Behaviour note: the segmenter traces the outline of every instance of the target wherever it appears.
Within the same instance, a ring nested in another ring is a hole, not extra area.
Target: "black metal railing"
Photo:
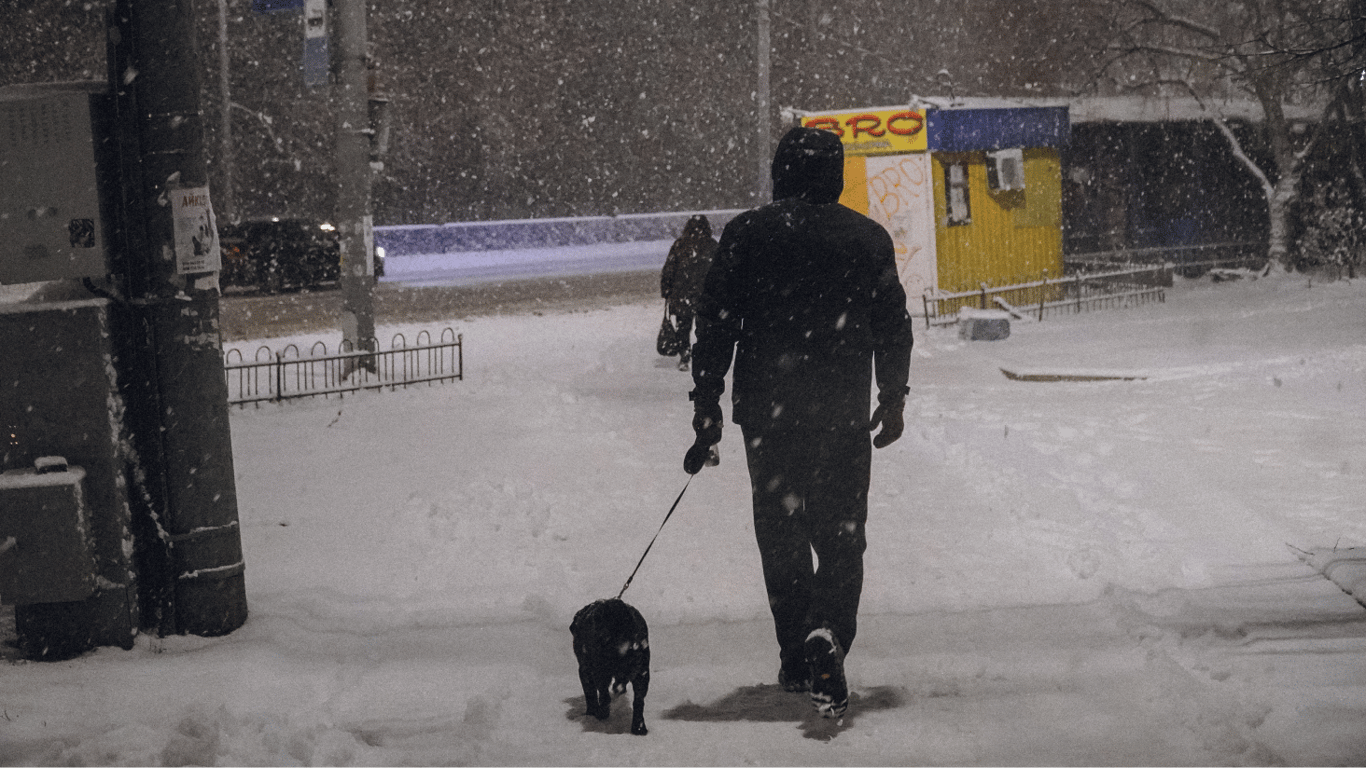
[[[1156,264],[1102,272],[1082,273],[1052,278],[1045,271],[1039,280],[992,287],[983,282],[977,290],[956,292],[927,291],[923,297],[926,326],[954,324],[963,308],[1004,310],[1019,318],[1029,317],[1042,321],[1046,315],[1071,314],[1096,309],[1125,307],[1165,301],[1165,289],[1172,285],[1172,264]]]
[[[1068,273],[1106,271],[1141,265],[1170,264],[1176,274],[1186,277],[1197,277],[1212,269],[1229,268],[1257,269],[1265,265],[1268,257],[1268,244],[1264,241],[1230,241],[1195,245],[1128,248],[1082,252],[1066,252],[1064,259]]]
[[[416,345],[409,348],[403,333],[393,336],[389,350],[356,350],[345,341],[334,354],[323,341],[315,342],[306,358],[294,343],[277,352],[264,345],[258,348],[253,361],[245,361],[240,350],[232,349],[225,354],[224,370],[229,392],[228,404],[233,405],[278,401],[295,398],[338,395],[361,390],[406,387],[422,383],[432,384],[463,379],[463,336],[446,327],[438,341],[433,342],[430,333],[424,330],[415,339]]]

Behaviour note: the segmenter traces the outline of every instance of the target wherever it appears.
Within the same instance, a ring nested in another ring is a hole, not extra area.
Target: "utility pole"
[[[234,179],[235,167],[232,140],[230,86],[230,55],[228,45],[227,20],[227,0],[217,0],[218,21],[220,114],[220,137],[221,187],[222,197],[217,207],[217,213],[232,222],[236,219]]]
[[[756,0],[757,20],[757,40],[756,47],[757,79],[756,92],[757,96],[758,138],[758,196],[757,205],[767,203],[772,195],[771,165],[770,86],[771,42],[769,0]]]
[[[127,318],[117,329],[118,358],[115,363],[126,402],[136,457],[131,497],[136,497],[134,540],[143,626],[160,634],[187,633],[209,636],[229,633],[246,622],[247,608],[226,388],[222,367],[217,274],[221,264],[208,188],[196,40],[196,16],[192,0],[116,0],[111,19],[109,64],[110,86],[116,97],[116,127],[121,183],[113,272],[119,277],[125,294],[118,303]]]
[[[373,220],[371,210],[371,135],[367,73],[367,40],[365,0],[333,0],[337,49],[334,64],[333,102],[338,122],[335,140],[335,172],[339,183],[336,210],[341,253],[342,327],[343,341],[356,351],[375,350],[373,243]],[[373,358],[364,358],[364,368],[373,366]]]

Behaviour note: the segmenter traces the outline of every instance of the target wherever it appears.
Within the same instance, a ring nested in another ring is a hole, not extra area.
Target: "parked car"
[[[270,293],[316,287],[337,283],[340,273],[340,253],[338,232],[331,224],[296,218],[269,218],[222,225],[218,229],[223,258],[221,278],[222,285],[260,289]],[[376,248],[374,272],[376,278],[383,276],[383,251]]]

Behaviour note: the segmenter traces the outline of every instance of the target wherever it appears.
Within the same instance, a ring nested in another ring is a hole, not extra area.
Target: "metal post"
[[[218,252],[208,195],[196,36],[197,17],[192,0],[116,0],[111,33],[110,84],[116,95],[123,182],[121,252],[117,260],[126,278],[130,320],[119,342],[130,354],[116,362],[136,398],[128,403],[140,465],[133,474],[146,498],[145,521],[134,533],[140,566],[144,626],[166,633],[227,634],[245,623],[247,610],[228,408],[219,329]]]
[[[220,119],[220,132],[221,198],[217,207],[218,214],[228,221],[236,220],[234,179],[235,173],[234,153],[232,143],[230,85],[230,58],[228,45],[226,0],[217,0],[218,11],[219,65]]]
[[[1039,315],[1038,320],[1041,322],[1044,318],[1045,303],[1046,303],[1048,295],[1047,287],[1048,283],[1048,271],[1046,268],[1043,272],[1043,284],[1041,287],[1041,295],[1039,309]]]
[[[366,62],[367,36],[364,0],[334,0],[336,51],[333,88],[334,108],[338,120],[335,139],[335,171],[338,182],[336,211],[341,253],[342,333],[356,351],[376,349],[373,310],[373,221],[371,210],[370,128]],[[358,364],[373,371],[374,358],[361,357]]]
[[[770,102],[770,77],[771,55],[769,0],[756,0],[757,19],[756,66],[757,70],[756,103],[758,136],[757,148],[758,166],[757,204],[766,204],[772,197],[771,163]]]

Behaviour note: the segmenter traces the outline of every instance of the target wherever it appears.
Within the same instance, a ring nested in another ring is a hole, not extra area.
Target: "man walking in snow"
[[[879,224],[837,203],[843,188],[843,148],[835,133],[795,127],[781,139],[772,162],[773,203],[743,213],[727,224],[699,301],[693,360],[694,443],[685,456],[685,471],[697,474],[722,436],[724,378],[733,361],[732,420],[741,428],[751,482],[755,531],[780,651],[779,683],[788,691],[809,691],[813,704],[825,717],[839,717],[849,705],[842,660],[854,641],[862,582],[871,452],[869,432],[882,427],[871,444],[881,449],[900,437],[913,339],[905,294],[898,280],[892,239]],[[875,380],[878,404],[869,418],[870,392]]]
[[[700,293],[717,246],[713,238],[709,221],[705,215],[692,215],[685,224],[681,234],[671,247],[661,274],[661,296],[667,301],[667,310],[672,317],[683,343],[678,368],[687,372],[691,355],[691,339],[697,298]]]

